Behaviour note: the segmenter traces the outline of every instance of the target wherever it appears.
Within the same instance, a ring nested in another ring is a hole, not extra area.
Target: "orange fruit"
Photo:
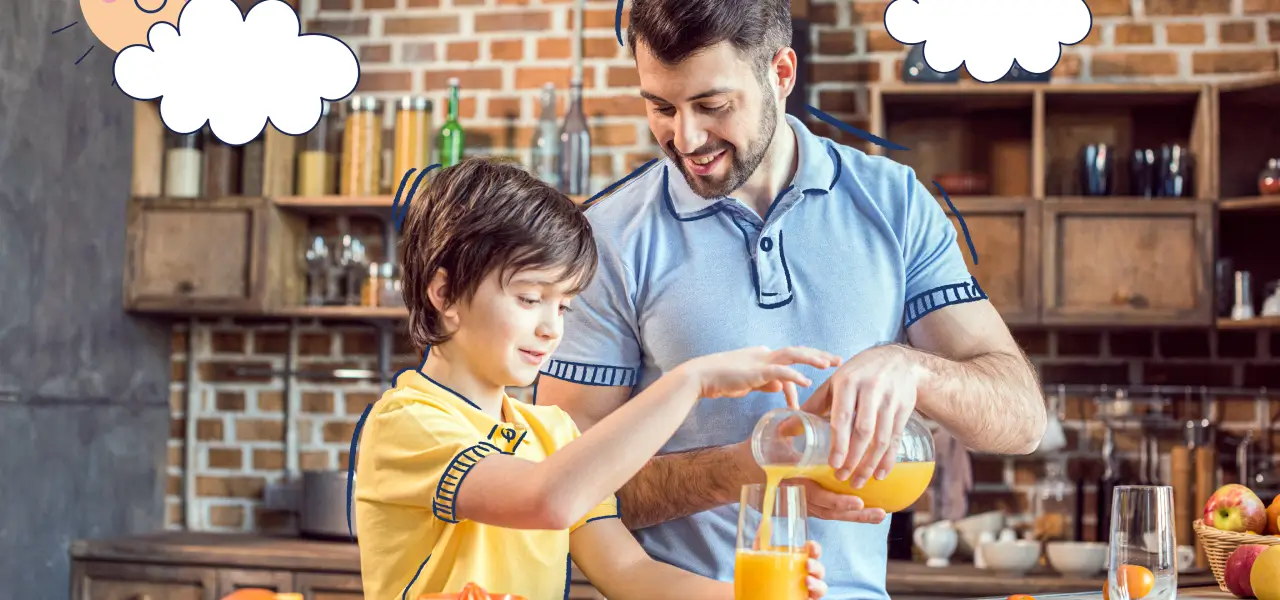
[[[1005,600],[1036,600],[1033,596],[1025,594],[1015,594],[1010,596]]]
[[[1154,574],[1148,569],[1138,565],[1122,565],[1117,574],[1117,582],[1123,580],[1131,600],[1138,600],[1149,594],[1154,587]],[[1103,588],[1103,600],[1109,600],[1109,585]]]

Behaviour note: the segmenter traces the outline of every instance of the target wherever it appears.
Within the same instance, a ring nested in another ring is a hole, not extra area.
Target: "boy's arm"
[[[734,596],[733,584],[700,576],[654,560],[647,554],[619,519],[602,519],[576,529],[570,536],[570,550],[573,560],[602,595],[612,600],[732,600]]]

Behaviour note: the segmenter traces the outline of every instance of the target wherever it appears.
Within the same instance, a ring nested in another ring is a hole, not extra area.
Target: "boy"
[[[517,594],[529,600],[566,599],[571,557],[599,590],[612,600],[733,600],[733,584],[704,578],[651,560],[621,522],[614,494],[668,440],[700,397],[740,397],[754,390],[784,391],[794,406],[795,387],[810,381],[789,365],[805,363],[821,370],[838,365],[839,357],[808,348],[751,348],[702,357],[682,365],[583,436],[561,409],[512,401],[503,388],[530,385],[558,343],[571,298],[595,275],[597,251],[587,220],[570,200],[520,169],[481,159],[470,159],[439,172],[419,199],[411,203],[403,228],[404,293],[413,345],[429,349],[420,370],[404,370],[367,415],[357,456],[356,511],[365,597],[371,600],[416,600],[422,593],[456,593],[472,581],[491,592]],[[807,587],[812,598],[826,593],[816,545],[809,546]],[[597,375],[603,383],[615,374],[602,371]]]

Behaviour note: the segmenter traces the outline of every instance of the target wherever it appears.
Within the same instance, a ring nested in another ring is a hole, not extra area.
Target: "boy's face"
[[[559,282],[562,274],[554,270],[528,270],[515,273],[504,289],[499,272],[495,271],[484,279],[470,302],[461,302],[456,311],[457,328],[449,344],[477,371],[477,375],[490,382],[504,386],[528,386],[534,382],[543,363],[547,361],[560,342],[563,331],[563,316],[568,308],[573,281]]]

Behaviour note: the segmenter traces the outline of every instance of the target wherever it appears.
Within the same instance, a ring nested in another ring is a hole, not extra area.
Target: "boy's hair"
[[[643,42],[657,59],[666,65],[676,65],[697,52],[727,41],[754,64],[758,77],[764,77],[771,60],[777,51],[792,44],[792,27],[789,0],[634,0],[630,12],[630,22],[627,29],[628,45],[634,57],[638,43]]]
[[[569,198],[519,167],[484,158],[471,158],[437,172],[411,206],[402,226],[401,253],[403,296],[409,312],[409,337],[418,352],[451,338],[428,294],[428,285],[437,271],[443,269],[448,276],[442,293],[447,305],[470,301],[483,280],[496,270],[501,274],[503,286],[518,272],[529,269],[561,269],[563,281],[575,281],[574,295],[593,278],[597,265],[597,248],[587,219]]]

